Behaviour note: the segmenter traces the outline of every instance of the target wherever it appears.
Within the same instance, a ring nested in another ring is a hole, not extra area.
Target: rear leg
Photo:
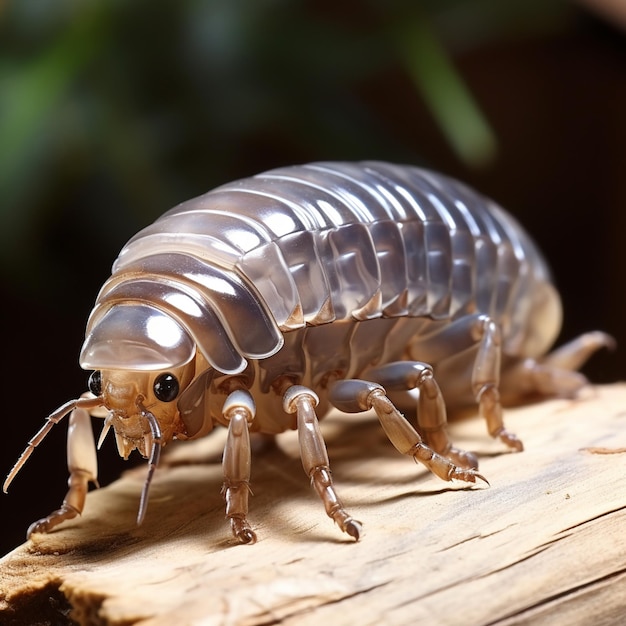
[[[574,397],[580,389],[588,384],[587,378],[577,370],[597,351],[602,348],[614,349],[615,341],[611,336],[599,331],[584,334],[561,346],[542,358],[517,360],[503,369],[502,391],[511,402],[518,402],[531,395],[569,397]]]
[[[430,365],[415,361],[399,361],[368,370],[367,378],[380,384],[388,391],[402,391],[417,389],[419,393],[417,404],[417,418],[418,430],[427,445],[437,453],[448,458],[460,467],[477,468],[478,462],[474,454],[453,446],[446,429],[447,421],[445,402]]]
[[[426,445],[418,433],[388,398],[382,386],[364,380],[351,379],[336,382],[330,390],[329,399],[334,406],[345,412],[359,412],[374,409],[387,436],[396,449],[401,453],[412,457],[427,467],[433,474],[446,481],[456,479],[474,483],[477,478],[487,482],[485,478],[473,469],[461,468]]]
[[[499,387],[500,383],[501,355],[501,333],[499,327],[488,316],[480,316],[471,329],[473,335],[479,342],[478,352],[473,367],[471,380],[472,390],[479,404],[479,411],[486,421],[489,434],[493,437],[497,437],[509,447],[517,451],[523,451],[523,443],[515,434],[507,430],[503,421]]]
[[[420,355],[425,359],[435,364],[477,346],[478,348],[469,372],[461,372],[456,375],[464,378],[470,373],[471,392],[479,407],[480,412],[486,421],[489,434],[498,438],[509,447],[517,451],[523,450],[523,444],[517,436],[506,429],[503,420],[501,400],[499,391],[502,347],[501,329],[489,316],[477,314],[463,317],[433,334],[417,341],[411,346],[411,354]]]

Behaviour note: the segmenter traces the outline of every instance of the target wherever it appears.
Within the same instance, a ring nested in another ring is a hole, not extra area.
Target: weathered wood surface
[[[49,535],[38,535],[0,561],[0,624],[63,623],[67,597],[73,619],[82,624],[161,625],[360,624],[620,624],[626,621],[626,384],[587,389],[578,401],[559,400],[507,411],[507,424],[525,441],[526,451],[520,454],[501,453],[501,445],[486,438],[482,422],[474,417],[454,423],[451,430],[457,445],[479,452],[482,470],[492,487],[470,487],[445,484],[397,453],[386,440],[374,417],[332,416],[323,422],[336,482],[349,511],[364,523],[365,534],[359,544],[341,535],[326,516],[302,473],[295,440],[291,433],[281,441],[281,450],[255,457],[250,519],[260,538],[256,545],[235,545],[224,520],[220,465],[206,460],[219,455],[220,437],[181,445],[166,456],[170,463],[157,473],[144,526],[137,528],[134,523],[145,467],[137,468],[109,487],[90,494],[84,516]]]

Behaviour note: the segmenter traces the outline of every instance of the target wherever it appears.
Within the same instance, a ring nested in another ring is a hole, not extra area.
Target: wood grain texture
[[[587,389],[577,401],[558,400],[506,411],[507,425],[523,439],[527,450],[520,454],[506,453],[485,435],[484,424],[475,416],[455,422],[450,430],[457,445],[477,452],[491,487],[446,485],[392,449],[373,415],[357,416],[332,415],[322,423],[337,486],[349,511],[364,523],[364,535],[358,544],[342,536],[325,514],[302,472],[293,433],[280,438],[280,448],[254,458],[250,520],[260,539],[255,545],[235,545],[224,517],[219,459],[222,435],[172,448],[156,476],[145,523],[137,529],[135,519],[145,466],[132,471],[110,486],[90,493],[83,518],[65,524],[50,535],[39,535],[0,560],[0,623],[70,623],[67,613],[79,624],[162,626],[166,625],[357,624],[620,624],[626,617],[626,384]]]

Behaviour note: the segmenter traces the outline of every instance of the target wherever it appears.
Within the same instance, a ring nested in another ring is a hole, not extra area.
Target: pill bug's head
[[[101,441],[111,428],[115,433],[119,454],[125,458],[136,448],[143,457],[149,457],[155,437],[163,443],[170,441],[181,427],[177,401],[188,383],[191,374],[189,368],[182,367],[160,372],[145,372],[121,370],[94,370],[89,378],[89,391],[100,400],[100,410],[95,413],[106,416]]]
[[[196,345],[186,330],[173,318],[151,305],[135,303],[113,306],[90,320],[86,337],[79,359],[82,368],[94,371],[89,380],[89,391],[101,400],[101,405],[107,412],[104,433],[112,427],[115,432],[119,452],[125,459],[135,448],[145,457],[149,456],[156,430],[159,440],[166,442],[185,429],[180,416],[179,401],[194,377],[196,370]]]

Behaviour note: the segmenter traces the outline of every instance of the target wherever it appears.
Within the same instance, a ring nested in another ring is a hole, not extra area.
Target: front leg
[[[251,452],[249,426],[255,415],[255,404],[248,391],[238,390],[231,393],[226,400],[223,409],[223,415],[229,423],[227,439],[223,456],[223,464],[224,481],[222,492],[226,501],[226,515],[229,520],[233,534],[241,543],[254,543],[257,538],[250,526],[247,519],[248,509],[249,484],[251,471]]]
[[[89,482],[97,483],[97,461],[96,450],[90,416],[87,410],[83,408],[75,408],[70,415],[67,440],[67,456],[70,475],[68,482],[69,488],[60,508],[32,524],[26,533],[29,539],[32,533],[46,533],[65,520],[73,518],[81,514],[84,508]]]
[[[314,408],[319,402],[317,395],[311,390],[303,386],[295,385],[287,390],[283,398],[283,407],[286,413],[297,413],[297,420],[298,436],[303,467],[318,495],[324,504],[327,515],[335,521],[343,532],[347,533],[357,541],[360,537],[362,525],[347,512],[337,494],[332,480],[327,452]]]

